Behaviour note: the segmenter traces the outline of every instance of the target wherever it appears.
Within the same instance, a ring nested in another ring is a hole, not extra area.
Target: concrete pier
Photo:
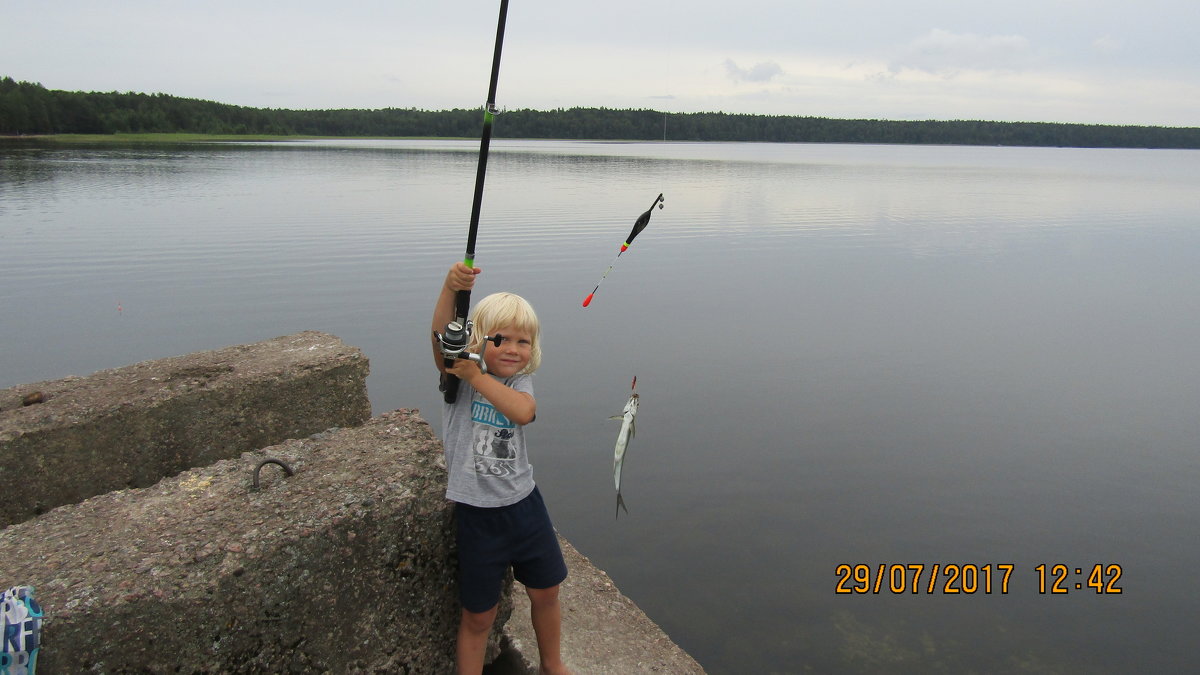
[[[369,419],[365,357],[330,334],[306,332],[261,342],[0,391],[0,494],[11,500],[0,536],[0,586],[31,585],[45,613],[38,665],[43,672],[451,672],[458,613],[452,504],[444,499],[446,477],[441,443],[415,410],[397,410]],[[702,669],[585,557],[562,540],[571,575],[561,588],[564,657],[576,673],[703,673]],[[526,596],[507,581],[489,653],[491,674],[535,672],[538,660]],[[23,405],[34,391],[42,401]]]
[[[324,332],[308,331],[256,343],[156,360],[98,372],[86,377],[73,377],[0,389],[0,527],[19,522],[55,507],[118,489],[145,487],[181,471],[333,427],[358,426],[371,416],[365,383],[369,366],[361,351]]]
[[[560,537],[560,543],[570,572],[560,591],[563,618],[561,647],[565,662],[579,674],[596,674],[655,673],[677,675],[701,674],[705,671],[631,600],[622,594],[606,573],[597,568],[568,542]],[[537,672],[538,654],[536,639],[529,620],[529,601],[518,583],[512,593],[513,613],[504,628],[506,659],[506,672],[521,675],[531,675]]]

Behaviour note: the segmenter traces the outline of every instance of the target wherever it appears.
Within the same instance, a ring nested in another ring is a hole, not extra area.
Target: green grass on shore
[[[413,136],[396,137],[368,136],[361,137],[252,134],[219,134],[181,133],[126,133],[104,134],[56,134],[9,136],[0,135],[0,141],[32,141],[67,144],[90,145],[143,143],[165,144],[176,143],[273,142],[282,142],[302,140],[322,140],[326,139],[349,140],[357,139],[362,140],[380,139],[401,140],[478,140],[471,138]]]
[[[265,142],[299,140],[317,138],[310,136],[287,135],[245,134],[160,133],[118,133],[114,134],[56,134],[37,136],[37,139],[63,143],[101,144],[106,143],[193,143],[216,142]]]
[[[386,138],[395,140],[404,139],[459,140],[450,138],[418,137],[359,137],[255,134],[213,134],[191,133],[117,133],[113,134],[58,134],[15,136],[0,136],[0,140],[24,140],[71,144],[82,144],[177,143],[252,142],[283,142],[301,140],[341,139],[375,139]]]

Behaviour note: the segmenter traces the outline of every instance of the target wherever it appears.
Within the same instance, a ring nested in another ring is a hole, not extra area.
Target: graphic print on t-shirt
[[[514,465],[517,454],[511,442],[514,436],[516,425],[498,410],[480,397],[472,401],[472,412],[473,432],[472,452],[475,471],[478,475],[491,476],[507,476],[515,473]]]

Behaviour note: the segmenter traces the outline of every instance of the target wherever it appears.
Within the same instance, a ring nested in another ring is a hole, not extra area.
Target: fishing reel
[[[434,336],[438,341],[443,358],[447,361],[447,365],[455,359],[466,359],[476,362],[483,373],[487,373],[487,366],[483,356],[489,343],[499,347],[503,339],[503,335],[485,336],[479,353],[468,352],[467,348],[474,326],[472,321],[466,320],[465,325],[454,320],[448,323],[443,334],[434,330]]]

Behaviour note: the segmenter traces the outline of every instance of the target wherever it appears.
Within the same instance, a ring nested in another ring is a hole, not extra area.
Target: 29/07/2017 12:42
[[[881,563],[877,566],[864,564],[843,564],[836,565],[835,571],[838,581],[835,587],[835,594],[877,594],[883,592],[920,594],[974,594],[978,592],[991,595],[995,589],[1001,594],[1009,593],[1009,582],[1017,565],[1011,563],[987,564],[966,564],[920,563],[898,564]],[[1044,563],[1034,568],[1038,576],[1038,593],[1043,594],[1068,594],[1073,586],[1074,590],[1092,589],[1098,594],[1119,594],[1124,591],[1116,584],[1123,572],[1122,565],[1097,563],[1087,567],[1074,567],[1074,573],[1080,581],[1070,582],[1070,573],[1072,568],[1064,564],[1048,565]],[[927,569],[929,573],[928,582],[922,581]]]

